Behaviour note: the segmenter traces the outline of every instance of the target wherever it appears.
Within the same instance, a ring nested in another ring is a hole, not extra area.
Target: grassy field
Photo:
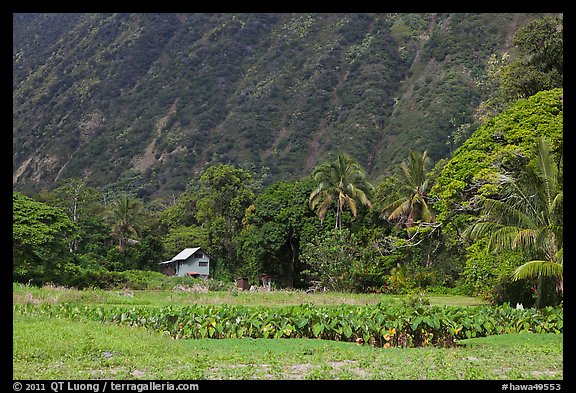
[[[323,292],[308,294],[303,291],[293,290],[278,290],[269,292],[227,291],[196,292],[181,290],[117,290],[109,291],[98,289],[89,289],[81,290],[59,287],[44,287],[40,288],[13,283],[13,303],[18,304],[28,303],[35,304],[79,303],[160,306],[196,304],[226,304],[249,305],[295,305],[299,304],[334,305],[344,304],[361,305],[375,304],[380,302],[389,303],[400,303],[407,297],[400,295],[345,293]],[[426,296],[432,305],[450,305],[473,306],[487,303],[481,299],[474,297],[439,295],[431,294]]]
[[[309,339],[212,339],[176,340],[139,328],[92,322],[24,315],[13,313],[13,379],[139,379],[152,380],[175,379],[200,380],[426,380],[563,380],[563,334],[512,334],[464,340],[455,348],[380,348],[352,343]],[[68,302],[159,306],[179,302],[198,302],[246,304],[291,304],[305,299],[318,304],[337,304],[344,299],[355,304],[368,304],[379,300],[370,295],[271,293],[184,293],[168,291],[79,291],[61,288],[36,288],[14,285],[13,296],[14,303],[47,303]],[[431,302],[439,304],[474,304],[475,300],[463,298],[431,297]],[[389,301],[401,301],[400,297],[378,296]]]
[[[563,379],[562,334],[513,334],[461,341],[462,346],[454,348],[379,348],[351,343],[305,339],[233,339],[173,340],[139,328],[122,327],[94,322],[84,322],[25,316],[14,316],[13,379],[22,379],[286,379],[442,379]]]

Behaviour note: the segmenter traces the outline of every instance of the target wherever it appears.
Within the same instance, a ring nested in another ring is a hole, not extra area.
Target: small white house
[[[182,276],[207,277],[209,276],[210,258],[199,246],[194,248],[186,248],[170,260],[161,262],[163,273],[172,276]]]

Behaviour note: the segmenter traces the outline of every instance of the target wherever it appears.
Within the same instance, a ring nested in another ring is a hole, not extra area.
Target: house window
[[[204,261],[202,261],[198,263],[198,266],[201,267],[206,267],[208,266],[208,262]]]
[[[199,252],[197,252],[193,254],[193,257],[198,259],[199,258],[204,258],[204,257],[203,253]]]

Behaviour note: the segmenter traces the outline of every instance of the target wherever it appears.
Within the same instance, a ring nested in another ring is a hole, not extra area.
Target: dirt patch
[[[131,375],[136,378],[140,378],[146,375],[146,372],[139,370],[135,370],[129,375]]]
[[[543,371],[533,371],[530,373],[533,377],[537,378],[548,377],[553,377],[557,375],[558,373],[558,372],[550,370],[545,370]]]
[[[246,369],[249,374],[248,368],[252,368],[253,373],[252,376],[255,379],[297,380],[303,380],[313,371],[322,367],[321,365],[314,365],[310,363],[302,363],[300,364],[285,365],[275,370],[273,366],[269,364],[240,364],[227,366],[225,369],[218,367],[209,370],[209,379],[220,379],[222,375],[225,379],[227,374],[235,374],[225,371],[230,369],[239,370]],[[371,376],[365,370],[358,366],[358,362],[353,360],[344,360],[342,361],[335,361],[326,363],[333,371],[338,372],[347,371],[359,379],[367,379]],[[211,375],[215,378],[210,378]]]
[[[169,120],[176,112],[177,109],[178,97],[171,106],[165,116],[158,120],[156,126],[155,135],[152,140],[145,149],[143,154],[134,158],[133,163],[133,168],[139,171],[144,172],[148,168],[155,164],[158,160],[156,158],[156,143],[162,132]]]

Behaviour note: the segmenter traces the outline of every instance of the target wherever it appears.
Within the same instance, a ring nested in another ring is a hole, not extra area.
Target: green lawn
[[[344,342],[304,339],[232,339],[174,340],[142,329],[91,322],[17,315],[13,314],[13,379],[193,379],[322,379],[391,379],[400,380],[433,379],[449,380],[456,379],[535,379],[554,380],[563,379],[563,334],[513,334],[461,341],[462,345],[455,348],[377,348]]]

